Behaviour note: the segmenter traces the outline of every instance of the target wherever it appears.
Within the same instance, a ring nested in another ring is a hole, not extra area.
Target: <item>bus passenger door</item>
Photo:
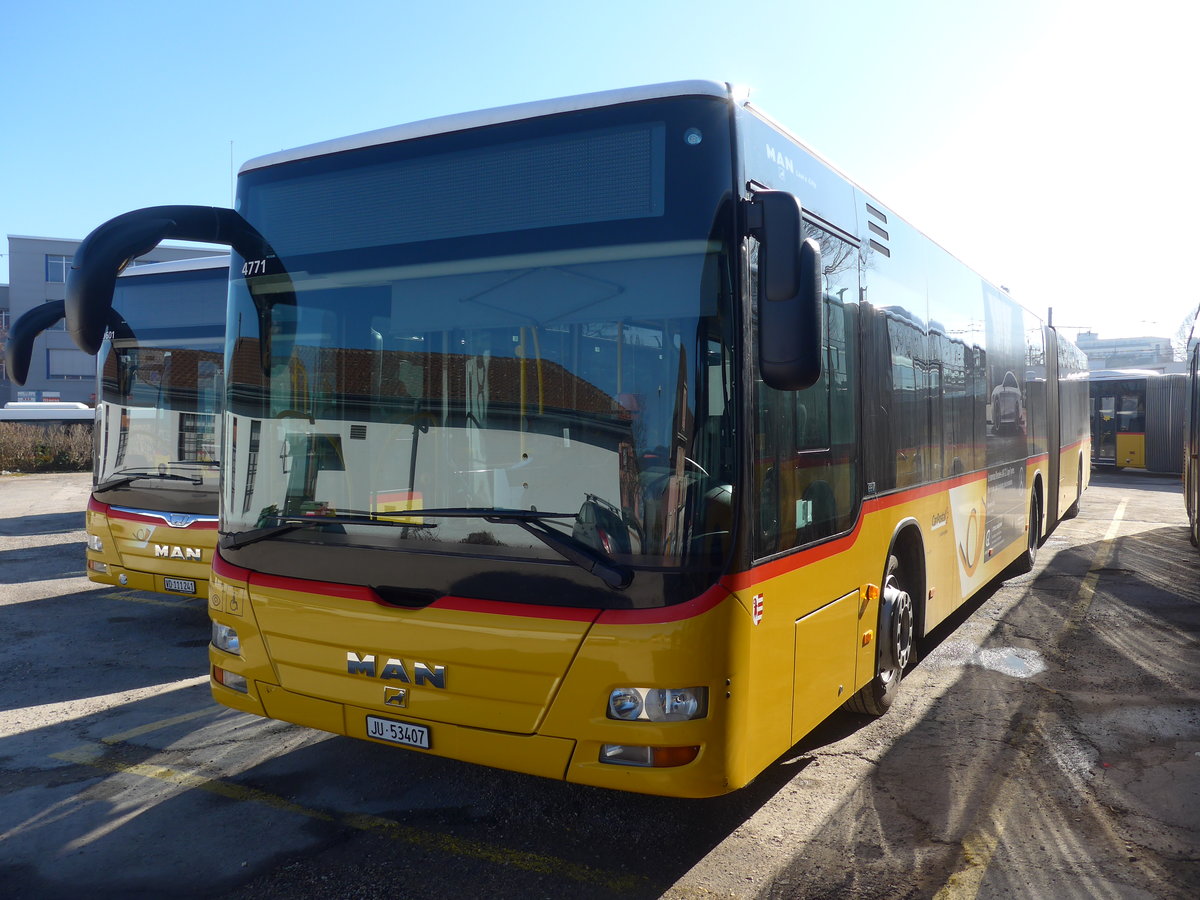
[[[859,323],[857,252],[851,244],[807,221],[804,236],[818,240],[822,251],[824,338],[822,372],[816,383],[801,390],[778,390],[757,379],[752,402],[755,410],[754,463],[754,560],[792,558],[765,592],[767,609],[762,620],[763,652],[754,655],[766,679],[778,686],[792,685],[791,735],[794,741],[837,708],[853,693],[859,634],[857,589],[862,580],[837,553],[807,560],[797,552],[850,532],[859,516],[863,488],[859,418]],[[785,724],[777,719],[780,710],[772,710],[775,728]]]
[[[1113,464],[1116,460],[1116,396],[1102,391],[1092,397],[1092,413],[1094,441],[1093,448],[1093,458],[1096,463]]]

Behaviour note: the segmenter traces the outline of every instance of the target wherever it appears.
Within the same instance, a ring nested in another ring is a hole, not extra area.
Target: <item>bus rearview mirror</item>
[[[64,317],[64,302],[59,299],[43,303],[28,310],[15,320],[10,327],[6,343],[5,364],[9,379],[19,386],[23,386],[26,382],[31,361],[34,341],[41,333],[55,324]]]
[[[758,352],[761,377],[766,384],[780,390],[797,390],[809,387],[820,379],[823,340],[822,317],[822,270],[820,246],[814,239],[803,239],[803,221],[800,203],[794,195],[780,191],[764,191],[755,194],[751,204],[750,231],[759,241]]]

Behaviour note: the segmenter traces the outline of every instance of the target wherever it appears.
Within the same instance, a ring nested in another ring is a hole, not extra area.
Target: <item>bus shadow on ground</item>
[[[76,512],[33,515],[5,518],[0,518],[0,537],[35,536],[66,533],[85,530],[85,513],[81,510]]]
[[[84,575],[85,558],[82,545],[72,544],[57,544],[41,546],[0,550],[0,584],[24,584],[75,577]]]

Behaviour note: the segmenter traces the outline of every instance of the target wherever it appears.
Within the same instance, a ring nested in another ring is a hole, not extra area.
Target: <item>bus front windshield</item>
[[[728,130],[719,102],[678,100],[546,120],[345,153],[241,176],[241,212],[279,255],[269,266],[235,257],[228,337],[230,426],[222,532],[242,534],[326,516],[337,525],[302,529],[306,544],[328,541],[392,550],[539,559],[555,556],[530,528],[548,528],[633,567],[715,566],[730,546],[733,424]],[[320,207],[319,224],[302,218]]]
[[[223,388],[224,313],[227,290],[226,267],[150,275],[128,275],[117,280],[113,306],[122,323],[111,328],[98,357],[99,379],[96,484],[133,489],[202,490],[216,494],[220,446],[219,409]]]

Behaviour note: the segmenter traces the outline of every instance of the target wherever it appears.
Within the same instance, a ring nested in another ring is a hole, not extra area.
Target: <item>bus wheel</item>
[[[877,669],[875,677],[849,700],[848,707],[855,712],[876,716],[884,714],[895,700],[904,671],[911,660],[914,642],[915,620],[912,598],[904,586],[903,574],[896,556],[889,556],[880,599],[879,623],[877,645]]]
[[[1011,567],[1011,574],[1016,575],[1026,574],[1032,570],[1036,561],[1041,536],[1038,500],[1036,493],[1031,496],[1027,534],[1027,544],[1025,550],[1013,563]]]
[[[1077,487],[1077,492],[1075,500],[1062,515],[1062,519],[1072,519],[1076,517],[1080,510],[1080,505],[1082,490],[1082,459],[1079,464]]]

